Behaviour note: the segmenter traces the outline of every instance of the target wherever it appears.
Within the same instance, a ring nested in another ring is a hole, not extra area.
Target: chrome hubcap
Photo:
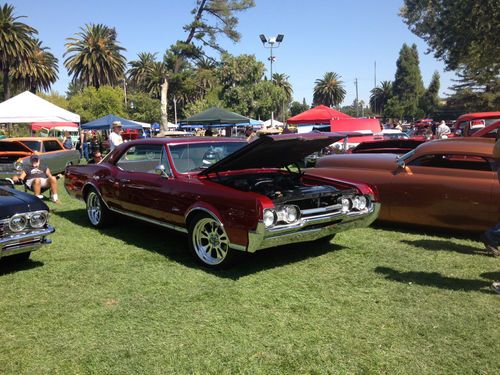
[[[203,218],[197,222],[194,228],[192,236],[193,236],[193,243],[196,254],[203,262],[209,265],[216,265],[221,263],[226,258],[229,248],[229,241],[226,233],[222,225],[212,218]]]
[[[90,221],[93,225],[98,225],[100,221],[101,217],[101,206],[100,201],[98,195],[94,192],[90,192],[87,198],[87,209],[88,217]]]

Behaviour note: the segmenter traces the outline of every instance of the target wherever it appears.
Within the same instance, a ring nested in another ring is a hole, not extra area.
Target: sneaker
[[[481,234],[480,238],[484,245],[487,251],[496,257],[500,256],[500,251],[495,245],[491,244],[487,237],[486,238],[485,234]]]
[[[490,287],[490,289],[494,292],[498,294],[500,294],[500,282],[493,282]]]
[[[51,201],[55,204],[59,204],[57,205],[61,204],[60,200],[53,200]]]

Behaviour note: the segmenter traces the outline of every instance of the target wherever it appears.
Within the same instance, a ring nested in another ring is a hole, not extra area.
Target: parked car
[[[50,168],[52,174],[62,173],[67,165],[79,164],[80,158],[79,152],[75,150],[66,150],[57,138],[37,137],[26,137],[22,138],[9,138],[0,141],[0,178],[11,177],[25,167],[29,166],[31,154],[38,154],[42,163],[46,165]]]
[[[483,137],[496,139],[498,135],[498,132],[500,128],[500,121],[495,121],[497,122],[494,122],[488,126],[483,127],[474,131],[471,133],[467,127],[465,129],[465,136],[479,137]]]
[[[478,113],[470,113],[459,116],[456,122],[452,131],[456,136],[471,136],[474,130],[478,130],[483,127],[486,127],[499,120],[500,120],[500,112],[480,112]]]
[[[500,221],[500,185],[497,180],[496,167],[492,157],[494,140],[486,138],[460,138],[430,141],[422,144],[415,149],[402,156],[391,154],[359,154],[327,156],[318,160],[315,169],[307,172],[326,178],[331,176],[365,182],[376,187],[382,204],[379,220],[467,231],[483,231]]]
[[[425,140],[411,139],[384,139],[386,140],[370,141],[361,143],[353,149],[348,150],[348,153],[383,153],[404,154],[412,150],[421,144],[425,142]]]
[[[370,186],[362,183],[347,182],[333,178],[314,177],[302,172],[284,168],[301,160],[306,156],[336,141],[343,136],[332,133],[312,133],[299,135],[292,134],[260,137],[250,143],[235,138],[201,137],[140,139],[120,145],[98,165],[67,166],[64,185],[70,196],[85,200],[88,219],[93,226],[100,227],[110,222],[113,213],[118,213],[188,234],[189,246],[196,260],[209,267],[223,267],[229,265],[240,251],[251,252],[280,245],[330,238],[337,232],[369,225],[377,216],[380,207],[377,198]]]
[[[52,242],[45,237],[54,232],[54,228],[48,224],[48,220],[49,210],[46,204],[34,196],[14,189],[14,182],[4,179],[0,179],[0,258],[7,257],[17,260],[27,260],[31,252]]]

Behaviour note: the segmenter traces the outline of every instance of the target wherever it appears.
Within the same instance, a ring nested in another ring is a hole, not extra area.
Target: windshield
[[[29,148],[34,151],[40,151],[40,142],[38,141],[22,141],[20,142]]]
[[[198,171],[209,167],[247,144],[247,142],[209,142],[205,143],[197,143],[173,145],[169,146],[175,169],[180,173],[186,173],[192,171]]]

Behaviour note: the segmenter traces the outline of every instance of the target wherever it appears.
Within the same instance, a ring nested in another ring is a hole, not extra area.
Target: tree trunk
[[[4,97],[3,99],[4,101],[9,99],[10,97],[9,75],[9,70],[8,68],[4,68],[3,71],[3,85]]]
[[[164,82],[161,86],[161,125],[160,134],[158,135],[163,136],[168,130],[168,124],[167,105],[168,83],[168,82],[167,78],[164,78]]]

